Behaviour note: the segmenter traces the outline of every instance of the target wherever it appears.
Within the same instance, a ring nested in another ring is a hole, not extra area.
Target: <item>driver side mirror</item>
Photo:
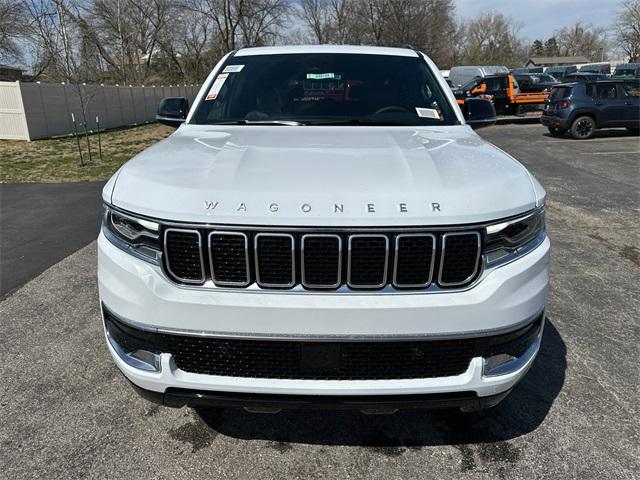
[[[159,105],[156,117],[156,122],[176,128],[185,122],[189,109],[189,103],[187,99],[183,97],[167,97],[162,99]]]
[[[490,100],[479,98],[466,98],[462,111],[467,124],[474,129],[486,127],[496,124],[496,112],[493,104]]]
[[[471,93],[474,94],[481,94],[486,93],[487,89],[487,85],[485,83],[481,83],[483,84],[478,85],[471,90]]]

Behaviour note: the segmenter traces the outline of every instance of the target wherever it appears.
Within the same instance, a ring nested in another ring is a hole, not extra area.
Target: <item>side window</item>
[[[593,84],[585,84],[585,91],[586,95],[591,97],[593,98],[597,97],[595,95],[595,89]]]
[[[624,83],[620,85],[622,90],[623,95],[626,97],[640,97],[640,83]]]
[[[615,84],[597,84],[596,87],[597,98],[603,100],[611,100],[617,98],[617,90]]]
[[[490,92],[498,91],[500,89],[499,78],[490,78],[485,80],[485,82],[487,86],[487,91]]]

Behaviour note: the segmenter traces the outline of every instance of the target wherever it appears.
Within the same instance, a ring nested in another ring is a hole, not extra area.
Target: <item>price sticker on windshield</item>
[[[206,100],[215,100],[229,75],[228,73],[223,73],[218,75],[205,99]]]

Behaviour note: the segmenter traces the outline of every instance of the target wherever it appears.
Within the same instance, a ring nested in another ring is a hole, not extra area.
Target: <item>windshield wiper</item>
[[[385,120],[379,120],[364,118],[348,118],[344,119],[323,120],[319,121],[310,121],[306,124],[313,125],[359,125],[382,126],[411,126],[411,125],[404,123]]]
[[[240,119],[238,120],[208,123],[211,125],[273,125],[296,126],[301,126],[306,124],[301,122],[288,120],[254,120]]]

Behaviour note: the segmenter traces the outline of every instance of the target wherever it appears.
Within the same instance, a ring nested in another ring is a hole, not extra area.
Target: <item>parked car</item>
[[[606,74],[583,72],[577,72],[565,76],[560,80],[564,83],[579,82],[591,82],[601,80],[606,80],[609,78]]]
[[[544,69],[544,73],[551,75],[555,78],[561,81],[564,81],[565,77],[573,73],[577,72],[578,68],[576,65],[564,65],[560,66],[556,66],[548,67]]]
[[[581,66],[578,71],[580,73],[595,73],[607,75],[611,74],[611,65],[608,63],[594,63],[590,64],[586,64]]]
[[[508,73],[509,71],[507,67],[503,66],[457,66],[450,69],[448,78],[456,85],[464,85],[476,78],[482,78],[489,75],[494,75],[500,73]]]
[[[561,82],[549,74],[526,73],[528,74],[513,74],[518,83],[521,92],[525,93],[530,92],[542,92],[550,90],[554,86]]]
[[[98,282],[106,343],[116,365],[145,397],[167,406],[233,406],[261,412],[290,408],[350,408],[385,414],[404,407],[457,407],[467,411],[491,407],[506,396],[532,365],[542,338],[549,281],[550,247],[544,223],[545,190],[524,166],[477,135],[471,128],[491,125],[497,120],[491,102],[472,97],[459,109],[431,59],[410,48],[313,46],[242,48],[226,55],[212,70],[187,115],[185,98],[165,99],[157,117],[180,128],[124,165],[103,188],[105,213],[98,243]]]
[[[574,139],[587,139],[592,137],[597,129],[621,127],[625,127],[633,134],[638,134],[640,127],[640,82],[634,81],[609,80],[603,81],[562,84],[553,88],[551,92],[541,118],[542,124],[548,127],[549,131],[552,135],[561,135],[568,131]]]
[[[544,73],[544,67],[539,66],[541,67],[526,67],[514,68],[510,69],[510,73],[515,74],[523,74],[540,73]]]
[[[539,114],[543,107],[547,97],[547,92],[531,92],[525,93],[521,92],[518,83],[513,74],[502,74],[492,75],[472,80],[464,86],[453,92],[457,100],[461,107],[467,98],[472,97],[477,97],[488,98],[492,100],[499,115],[528,115]]]
[[[621,64],[616,67],[614,72],[611,78],[640,78],[640,63],[629,63],[627,64]]]

